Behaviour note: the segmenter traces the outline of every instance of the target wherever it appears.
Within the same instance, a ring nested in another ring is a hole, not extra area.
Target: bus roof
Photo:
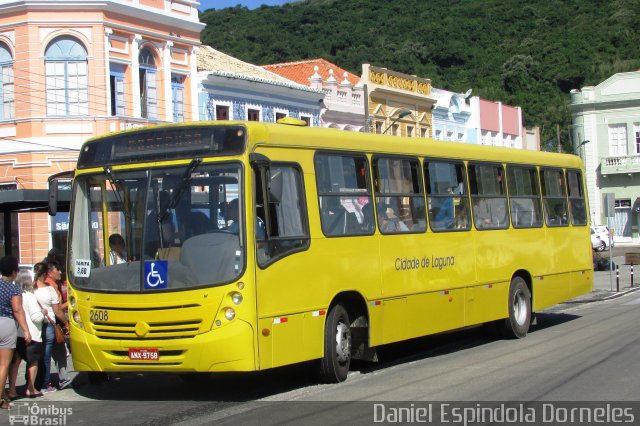
[[[444,158],[501,162],[507,161],[515,163],[523,163],[578,168],[582,168],[582,160],[577,155],[536,151],[512,148],[487,146],[458,142],[445,142],[427,138],[414,138],[345,131],[334,129],[301,127],[277,124],[263,123],[248,123],[250,135],[248,149],[251,153],[259,145],[302,147],[301,146],[315,149],[342,150],[360,152]]]
[[[296,125],[243,121],[200,121],[202,122],[176,123],[133,129],[111,133],[89,139],[83,146],[77,168],[91,167],[93,162],[85,163],[81,159],[90,146],[96,146],[104,142],[120,140],[124,137],[134,137],[158,130],[165,132],[169,130],[177,131],[181,128],[190,129],[201,127],[206,128],[223,126],[235,130],[242,126],[247,128],[248,139],[242,151],[251,153],[259,146],[275,146],[387,154],[499,162],[507,161],[516,163],[578,168],[582,168],[582,161],[577,155],[545,152],[502,147],[494,147],[458,142],[443,142],[428,138],[414,138],[393,136]],[[135,162],[159,161],[143,146],[137,145]],[[222,149],[216,154],[221,155],[239,154],[239,141],[232,150]],[[186,156],[174,158],[192,158]],[[101,158],[102,165],[106,159]]]

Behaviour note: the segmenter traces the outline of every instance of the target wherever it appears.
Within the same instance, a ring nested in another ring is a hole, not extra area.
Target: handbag
[[[52,321],[48,314],[45,316],[49,323],[53,326],[55,335],[55,339],[56,343],[62,343],[66,342],[66,339],[65,334],[60,324],[55,323],[57,322]],[[42,305],[38,302],[38,303],[42,309]]]
[[[62,328],[59,324],[52,324],[54,328],[55,336],[56,343],[63,343],[67,340],[65,338],[65,334]]]

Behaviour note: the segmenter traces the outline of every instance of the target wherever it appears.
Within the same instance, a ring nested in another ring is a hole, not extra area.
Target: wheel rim
[[[513,308],[514,318],[518,325],[524,325],[528,314],[528,309],[524,293],[522,291],[518,291],[514,296],[513,304]]]
[[[344,363],[348,361],[350,357],[350,332],[348,327],[344,323],[340,322],[337,326],[336,331],[336,350],[337,358],[340,363]]]

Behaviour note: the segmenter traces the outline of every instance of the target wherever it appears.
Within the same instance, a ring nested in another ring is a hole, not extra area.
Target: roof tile
[[[360,77],[347,71],[340,67],[322,58],[314,59],[265,65],[261,66],[265,69],[300,84],[309,85],[309,79],[314,73],[314,67],[318,65],[318,72],[324,82],[329,76],[329,70],[333,69],[334,73],[334,77],[340,84],[344,79],[344,73],[347,72],[347,77],[350,83],[355,86],[360,81]]]

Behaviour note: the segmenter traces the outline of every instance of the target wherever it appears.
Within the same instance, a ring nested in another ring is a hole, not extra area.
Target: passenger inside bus
[[[125,240],[119,233],[115,233],[109,236],[110,256],[110,265],[122,264],[127,262],[127,256],[125,250]]]
[[[227,216],[224,218],[227,222],[227,226],[225,230],[232,233],[237,234],[239,233],[239,200],[237,198],[230,200],[227,206],[226,210]],[[232,221],[232,223],[228,224],[229,221]]]
[[[466,207],[466,203],[462,202],[455,207],[455,215],[453,223],[453,229],[468,229],[469,223],[469,215],[468,211]]]
[[[322,211],[324,231],[327,235],[343,235],[356,234],[361,227],[356,215],[354,212],[349,212],[342,204],[341,197],[335,196],[326,196],[323,210]]]
[[[239,232],[239,201],[236,197],[228,203],[227,208],[227,214],[226,221],[232,220],[232,223],[223,230],[236,234],[240,233]],[[265,235],[265,228],[264,223],[260,217],[256,217],[256,237],[259,239],[264,239]]]
[[[385,210],[380,212],[379,216],[380,224],[380,228],[382,232],[404,232],[409,230],[405,223],[397,216],[395,210],[391,207],[387,207]]]

